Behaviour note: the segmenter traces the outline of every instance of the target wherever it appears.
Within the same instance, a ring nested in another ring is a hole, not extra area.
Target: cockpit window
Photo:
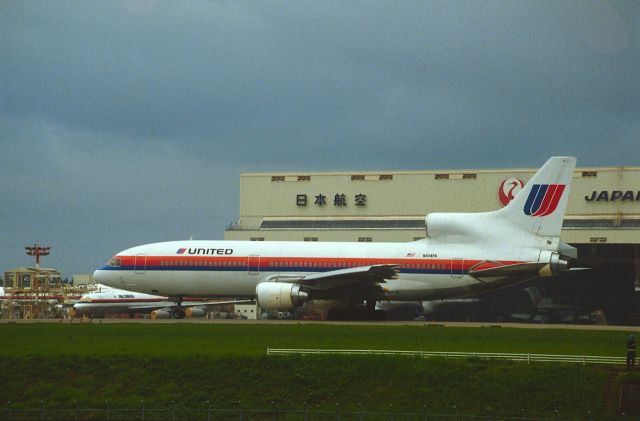
[[[108,265],[114,267],[120,267],[121,265],[121,260],[118,258],[113,258],[109,261]]]

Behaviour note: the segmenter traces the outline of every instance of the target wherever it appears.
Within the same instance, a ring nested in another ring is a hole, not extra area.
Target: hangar
[[[277,173],[242,173],[240,177],[240,215],[238,221],[225,229],[225,240],[405,242],[425,238],[425,215],[434,212],[478,212],[495,210],[507,203],[538,168],[513,169],[319,172]],[[577,322],[579,316],[599,314],[601,320],[619,324],[640,324],[640,167],[595,167],[576,169],[561,239],[575,248],[578,260],[575,265],[592,269],[564,274],[561,278],[533,281],[537,294],[529,294],[535,307],[529,320]],[[473,317],[466,313],[463,318],[490,319],[498,314],[515,313],[523,309],[505,310],[503,304],[517,302],[506,292],[484,301],[490,303],[481,313],[475,308]],[[455,317],[466,312],[458,310]]]

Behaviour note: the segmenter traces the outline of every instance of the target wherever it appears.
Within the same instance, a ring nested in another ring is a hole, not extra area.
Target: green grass
[[[391,403],[395,411],[423,411],[423,404],[433,413],[452,413],[454,404],[458,413],[481,414],[519,415],[522,407],[532,416],[558,412],[571,417],[583,416],[590,410],[596,414],[602,410],[605,371],[589,369],[576,365],[568,366],[531,365],[502,362],[463,361],[365,356],[355,357],[261,357],[186,358],[182,357],[157,358],[127,357],[67,359],[63,357],[43,358],[14,358],[0,362],[1,375],[0,402],[13,401],[13,407],[38,408],[41,400],[45,400],[48,407],[73,408],[76,400],[82,408],[103,407],[105,400],[111,401],[113,407],[127,408],[138,407],[142,399],[148,407],[168,407],[173,400],[178,408],[203,408],[209,400],[214,408],[269,408],[274,401],[279,408],[302,409],[304,401],[310,409],[334,409],[337,402],[343,410],[357,410],[360,404],[369,411],[386,411]]]
[[[103,407],[107,399],[114,408],[138,407],[142,399],[148,407],[168,407],[173,400],[178,408],[205,408],[207,400],[216,408],[270,408],[273,401],[278,408],[301,409],[305,401],[310,409],[335,409],[337,402],[344,410],[355,410],[384,411],[392,404],[395,411],[422,411],[425,405],[431,413],[452,413],[454,404],[458,413],[483,415],[518,416],[524,407],[528,416],[554,416],[556,410],[565,418],[585,417],[588,411],[602,415],[606,379],[611,368],[576,365],[448,360],[382,356],[320,356],[266,357],[265,348],[339,348],[456,351],[477,351],[601,355],[623,355],[627,332],[539,329],[435,327],[431,326],[389,326],[297,324],[209,324],[97,323],[89,324],[0,324],[0,410],[8,400],[13,402],[13,407],[38,407],[41,400],[45,400],[48,407],[72,407],[76,400],[80,407]]]
[[[419,325],[413,326],[387,326],[302,324],[202,324],[100,323],[82,324],[35,323],[31,324],[0,324],[0,348],[13,355],[82,356],[115,356],[119,355],[156,357],[173,356],[263,356],[267,348],[323,348],[374,349],[486,352],[505,352],[617,356],[624,355],[626,342],[629,332],[555,329],[479,328],[445,327]]]

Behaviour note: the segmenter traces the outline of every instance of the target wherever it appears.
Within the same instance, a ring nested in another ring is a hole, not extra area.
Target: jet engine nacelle
[[[539,261],[542,262],[549,262],[539,270],[539,275],[542,277],[546,277],[556,275],[569,269],[567,261],[560,259],[559,253],[546,250],[541,250]]]
[[[152,319],[163,319],[172,318],[172,312],[173,311],[160,309],[161,310],[155,310],[150,313],[151,320]]]
[[[443,213],[434,213],[426,215],[425,221],[427,238],[445,238],[449,241],[466,242],[473,238],[479,238],[482,234],[479,232],[482,226],[470,221],[470,216],[465,214]],[[476,214],[472,218],[479,218]]]
[[[206,315],[206,311],[204,308],[200,307],[190,307],[185,310],[185,313],[186,317],[203,317]]]
[[[262,282],[257,285],[256,290],[257,303],[262,309],[284,311],[290,310],[301,305],[308,300],[308,294],[301,290],[300,285],[287,283],[271,282]]]

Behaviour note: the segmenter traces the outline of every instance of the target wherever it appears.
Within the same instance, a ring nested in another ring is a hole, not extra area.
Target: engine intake
[[[309,298],[307,293],[301,290],[301,286],[296,284],[273,282],[262,282],[257,285],[256,290],[257,303],[262,309],[284,311],[290,310],[303,304]]]
[[[150,317],[154,320],[159,319],[165,319],[172,318],[172,312],[168,310],[160,309],[159,310],[155,310],[150,313]]]
[[[206,311],[204,308],[200,307],[190,307],[185,310],[185,315],[187,318],[192,317],[202,317],[206,316]]]

